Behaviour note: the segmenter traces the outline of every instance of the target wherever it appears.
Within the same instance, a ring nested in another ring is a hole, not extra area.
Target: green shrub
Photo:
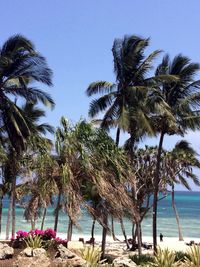
[[[200,265],[200,246],[192,246],[187,252],[188,255],[185,257],[185,261],[184,262],[190,267],[199,267]]]
[[[129,256],[129,257],[132,261],[138,265],[141,265],[142,266],[148,263],[153,262],[153,256],[149,255],[148,254],[139,256],[135,254],[136,255]]]
[[[175,267],[179,266],[179,262],[176,262],[175,259],[175,253],[169,250],[170,249],[166,249],[162,250],[159,246],[157,249],[157,252],[154,258],[153,262],[149,262],[150,267],[151,266],[160,267]]]
[[[101,254],[101,252],[99,248],[94,248],[90,246],[89,246],[85,247],[85,248],[81,250],[81,255],[84,260],[86,260],[87,264],[88,267],[98,267],[100,262]]]
[[[187,256],[188,259],[189,257],[188,253],[186,253],[182,251],[179,251],[175,252],[175,261],[178,261],[183,262]]]
[[[41,248],[43,247],[42,240],[41,236],[37,235],[36,236],[30,235],[28,236],[24,239],[26,246],[34,249],[37,248]]]

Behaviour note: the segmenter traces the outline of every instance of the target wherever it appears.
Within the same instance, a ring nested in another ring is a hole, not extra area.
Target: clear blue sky
[[[156,49],[161,49],[173,56],[180,52],[190,57],[193,61],[200,62],[200,19],[199,15],[200,11],[200,0],[195,0],[94,0],[1,0],[1,9],[0,24],[1,26],[0,45],[10,36],[19,33],[24,35],[33,41],[37,49],[47,58],[48,62],[54,73],[53,81],[54,85],[53,88],[48,89],[56,102],[56,108],[52,111],[47,113],[47,121],[56,127],[62,114],[75,122],[82,116],[87,118],[87,113],[89,102],[85,94],[85,90],[91,81],[102,80],[114,81],[112,55],[111,50],[113,41],[116,37],[120,38],[127,34],[136,34],[146,37],[151,37],[151,45],[148,52],[152,51]],[[187,138],[192,144],[200,154],[199,133],[190,133]],[[178,138],[173,137],[166,140],[165,145],[168,148],[172,148]],[[148,141],[149,144],[157,144],[157,140]]]

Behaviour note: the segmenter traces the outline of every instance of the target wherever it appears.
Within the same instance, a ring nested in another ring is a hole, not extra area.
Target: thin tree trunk
[[[114,223],[114,219],[112,215],[111,216],[111,228],[113,240],[116,241],[118,240],[116,236],[115,235]]]
[[[138,255],[141,256],[142,252],[142,248],[141,233],[141,226],[140,222],[136,222],[137,236],[138,250]]]
[[[33,218],[31,218],[31,229],[34,230],[35,230],[35,219]]]
[[[127,237],[124,225],[123,220],[122,218],[118,219],[120,220],[121,229],[124,236],[126,245],[127,245],[127,249],[130,249],[130,247]]]
[[[134,251],[136,250],[136,244],[137,230],[137,226],[134,222],[132,225],[132,243],[131,250]],[[135,228],[136,225],[136,230]]]
[[[159,143],[157,156],[156,169],[154,180],[154,188],[153,205],[153,243],[154,253],[156,252],[157,246],[157,208],[158,198],[159,188],[160,172],[160,168],[161,158],[162,148],[164,136],[164,132],[162,131],[160,136],[160,140]]]
[[[94,232],[96,220],[94,217],[91,230],[91,237],[93,248],[94,246],[94,242],[95,244],[94,239]]]
[[[2,199],[3,201],[3,196],[1,196],[0,199],[0,233],[1,235],[2,227],[2,214],[3,206]]]
[[[103,222],[104,224],[102,234],[102,240],[101,253],[102,251],[101,258],[103,259],[105,258],[105,254],[106,242],[107,230],[108,218],[107,214],[104,214]]]
[[[9,200],[9,205],[8,209],[7,218],[6,233],[6,240],[10,239],[9,238],[10,228],[11,219],[12,205],[13,204],[12,197],[12,193]]]
[[[15,237],[15,233],[16,219],[16,198],[15,194],[16,188],[16,176],[13,180],[12,193],[12,239],[16,238]]]
[[[42,219],[41,226],[41,230],[45,229],[44,228],[44,224],[46,216],[47,209],[46,206],[45,206]]]
[[[96,219],[93,219],[93,221],[91,231],[91,238],[94,239],[94,231],[95,227]]]
[[[116,141],[115,142],[117,147],[118,147],[120,138],[120,129],[118,126],[116,136]]]
[[[55,216],[54,231],[58,232],[57,231],[58,224],[59,212],[60,208],[61,196],[61,190],[58,195],[57,206],[56,205]]]
[[[177,223],[179,236],[179,241],[183,241],[184,240],[183,238],[181,226],[178,212],[177,207],[176,209],[175,198],[174,185],[172,185],[172,206],[174,210],[175,215]]]
[[[73,221],[72,223],[72,221],[70,217],[69,218],[68,227],[67,236],[67,240],[70,241],[71,241],[72,237]]]

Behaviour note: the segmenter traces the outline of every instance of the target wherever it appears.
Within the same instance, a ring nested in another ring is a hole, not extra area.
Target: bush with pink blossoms
[[[25,240],[31,235],[34,237],[35,236],[40,236],[43,243],[44,247],[48,248],[49,246],[53,245],[53,247],[57,247],[59,244],[63,244],[65,247],[67,244],[67,240],[64,240],[58,237],[56,239],[56,233],[53,229],[49,228],[45,230],[35,229],[36,230],[31,230],[28,232],[21,230],[17,231],[16,234],[16,239],[12,240],[13,244],[21,245],[25,244]]]

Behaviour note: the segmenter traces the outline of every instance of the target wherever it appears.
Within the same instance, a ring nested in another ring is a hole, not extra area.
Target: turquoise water
[[[200,192],[176,192],[175,197],[176,203],[180,217],[184,237],[193,237],[200,238]],[[177,227],[175,218],[173,210],[171,206],[171,196],[169,195],[159,203],[158,212],[158,233],[162,232],[164,236],[173,237],[177,237],[178,235]],[[92,221],[90,217],[86,211],[83,211],[81,216],[78,222],[79,222],[80,229],[74,229],[73,233],[78,234],[83,234],[90,235]],[[30,224],[24,219],[23,214],[24,210],[17,206],[16,213],[16,230],[30,230]],[[148,213],[150,214],[144,220],[142,226],[144,236],[152,236],[152,213]],[[66,233],[68,220],[66,214],[60,212],[58,231],[60,233]],[[48,209],[45,224],[45,228],[53,227],[54,224],[53,207]],[[5,229],[6,225],[7,213],[8,200],[4,200],[3,216],[2,223],[2,233],[1,237],[4,238]],[[126,219],[124,221],[126,229],[128,235],[131,235],[131,222]],[[115,221],[115,230],[117,235],[122,235],[119,222]],[[95,231],[95,234],[100,235],[102,228],[97,223]],[[37,225],[38,229],[40,227],[41,219],[38,219]]]

